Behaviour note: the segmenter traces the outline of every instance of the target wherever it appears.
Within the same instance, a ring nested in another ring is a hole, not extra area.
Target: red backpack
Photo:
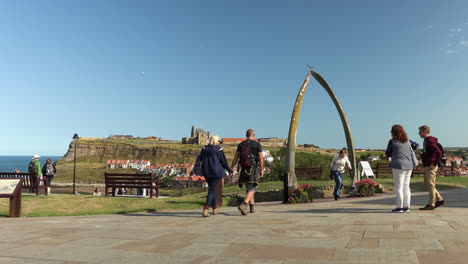
[[[240,156],[239,163],[242,169],[246,169],[250,168],[256,164],[255,160],[255,156],[251,153],[251,144],[250,140],[246,140],[248,141],[244,143],[243,144],[240,150]]]

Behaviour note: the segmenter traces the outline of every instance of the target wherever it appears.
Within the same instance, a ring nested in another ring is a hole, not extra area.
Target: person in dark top
[[[219,214],[218,206],[216,203],[216,187],[222,178],[226,177],[226,170],[231,175],[233,172],[226,159],[223,149],[219,146],[220,140],[219,136],[213,135],[209,140],[209,144],[203,147],[197,158],[194,168],[191,174],[204,176],[208,186],[208,193],[202,214],[203,217],[209,217],[209,208],[212,207],[214,215]]]
[[[424,182],[427,189],[429,193],[429,200],[426,206],[419,210],[433,210],[438,207],[446,203],[443,198],[437,190],[435,186],[436,182],[436,176],[438,169],[438,164],[441,159],[442,155],[442,151],[438,148],[438,139],[430,135],[430,128],[426,125],[419,127],[419,136],[424,139],[423,148],[423,152],[421,158],[424,168]]]
[[[42,168],[42,174],[45,181],[46,179],[47,185],[47,194],[50,194],[51,190],[51,183],[53,179],[56,172],[56,169],[55,164],[51,163],[51,159],[47,159],[46,162]]]
[[[254,129],[248,129],[246,133],[247,139],[239,144],[231,166],[232,167],[239,165],[240,169],[239,183],[239,187],[246,186],[246,195],[244,201],[239,204],[238,208],[243,216],[247,214],[247,204],[249,204],[251,213],[255,213],[254,200],[254,196],[258,182],[258,178],[263,176],[264,162],[261,144],[254,140],[255,134]]]

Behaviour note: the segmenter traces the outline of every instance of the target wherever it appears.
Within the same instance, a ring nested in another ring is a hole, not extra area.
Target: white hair
[[[220,141],[220,137],[218,135],[214,135],[210,137],[208,143],[210,145],[214,145]]]

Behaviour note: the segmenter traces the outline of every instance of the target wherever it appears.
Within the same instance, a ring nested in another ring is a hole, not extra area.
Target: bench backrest
[[[376,176],[377,178],[379,174],[392,174],[392,170],[389,166],[391,165],[388,163],[378,163],[376,169]],[[418,165],[414,170],[413,168],[412,174],[423,174],[424,172],[424,168],[422,165]]]
[[[317,180],[321,178],[322,172],[323,171],[322,167],[305,167],[301,168],[295,168],[296,178],[299,179],[317,179]]]
[[[392,170],[389,163],[379,163],[381,162],[377,163],[376,172],[376,177],[378,178],[380,174],[392,174]]]
[[[153,173],[143,174],[135,174],[113,173],[109,173],[105,172],[105,184],[109,186],[130,187],[146,188],[150,188],[155,180],[153,180]]]
[[[31,188],[32,183],[31,179],[32,177],[36,177],[36,174],[34,173],[23,173],[5,172],[0,172],[0,179],[23,179],[23,182],[22,187],[25,188]]]

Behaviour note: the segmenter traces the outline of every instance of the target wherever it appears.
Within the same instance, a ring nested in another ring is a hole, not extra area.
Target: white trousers
[[[410,182],[412,170],[392,169],[392,172],[394,184],[394,190],[396,197],[396,208],[410,208],[411,198]]]

